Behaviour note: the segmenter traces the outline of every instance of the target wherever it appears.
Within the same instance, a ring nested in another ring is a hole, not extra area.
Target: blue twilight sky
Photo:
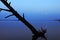
[[[11,2],[11,6],[21,14],[21,17],[23,14],[22,13],[25,13],[26,18],[28,18],[31,17],[31,19],[33,19],[32,16],[34,17],[42,17],[42,20],[44,20],[45,18],[48,19],[48,18],[53,19],[53,18],[60,18],[60,16],[59,16],[60,14],[59,14],[60,13],[60,0],[8,0],[8,3]],[[0,13],[7,13],[3,15],[3,14],[1,14],[1,16],[5,17],[6,15],[8,15],[8,12],[6,12],[5,11]],[[7,8],[0,2],[0,6],[1,8]],[[51,16],[52,18],[50,18]],[[30,15],[28,16],[28,15]],[[32,14],[32,15],[31,15]],[[53,16],[54,16],[54,17]],[[44,18],[44,19],[43,19]]]
[[[21,11],[22,8],[22,12],[24,10],[28,11],[27,10],[33,11],[31,10],[42,11],[57,11],[58,10],[59,12],[60,8],[60,0],[11,0],[7,0],[10,2],[11,1],[11,5],[15,8],[18,9],[18,7]],[[3,4],[0,4],[3,8],[4,6],[1,5]]]

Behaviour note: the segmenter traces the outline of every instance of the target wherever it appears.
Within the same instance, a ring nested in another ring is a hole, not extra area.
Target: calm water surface
[[[11,39],[12,40],[12,39],[19,40],[32,40],[32,34],[29,28],[22,23],[23,22],[15,21],[0,21],[0,38],[1,40],[5,39],[3,40],[7,39]],[[38,21],[40,22],[36,21],[32,21],[34,22],[29,22],[38,30],[41,28],[39,27],[47,28],[47,31],[46,36],[48,39],[49,40],[60,40],[60,23],[59,22],[51,21]],[[40,40],[40,38],[37,39]]]

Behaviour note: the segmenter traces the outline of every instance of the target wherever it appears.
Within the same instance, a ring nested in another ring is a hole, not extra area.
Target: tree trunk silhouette
[[[13,9],[10,5],[10,4],[7,3],[7,1],[3,0],[0,1],[11,11],[16,18],[18,18],[18,20],[19,20],[25,24],[32,32],[33,34],[37,34],[38,32],[37,31],[27,20],[23,19],[24,18],[20,16],[18,12]]]
[[[44,30],[42,29],[42,32],[40,32],[35,29],[33,25],[29,23],[24,17],[24,14],[23,14],[23,17],[21,15],[19,15],[19,13],[16,10],[11,7],[11,5],[10,6],[11,2],[9,3],[7,2],[7,0],[0,0],[8,9],[2,9],[2,8],[0,8],[0,12],[1,10],[7,11],[12,13],[12,15],[10,15],[4,18],[7,18],[14,15],[15,17],[18,18],[18,20],[25,24],[32,32],[35,35],[33,37],[32,40],[37,40],[38,37],[43,37],[44,39],[48,39],[45,37],[46,30]],[[9,10],[8,10],[9,9]]]

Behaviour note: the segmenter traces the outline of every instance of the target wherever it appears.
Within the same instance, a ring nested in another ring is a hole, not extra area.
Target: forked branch
[[[10,15],[5,17],[6,18],[11,17],[9,16],[13,16],[13,14]]]
[[[29,23],[25,18],[24,20],[24,13],[22,18],[21,14],[20,16],[18,12],[13,9],[10,5],[12,3],[9,3],[5,0],[0,0],[9,10],[3,9],[0,8],[0,10],[8,11],[12,13],[13,14],[6,17],[7,18],[13,15],[17,18],[19,19],[17,20],[19,20],[25,24],[32,32],[34,35],[35,36],[37,36],[34,38],[38,37],[42,37],[42,35],[44,39],[45,36],[44,35],[46,32],[47,31],[42,29],[42,32],[38,32],[34,27],[33,25]]]
[[[9,6],[9,3],[7,1],[3,0],[0,1],[8,8],[11,13],[12,11],[12,13],[17,19],[18,17],[18,21],[19,20],[25,24],[32,32],[33,34],[37,34],[38,32],[34,27],[34,26],[29,23],[25,18],[24,20],[24,13],[22,18],[21,14],[20,16],[19,13],[12,8],[10,4]],[[9,17],[8,15],[6,18]],[[11,16],[11,15],[10,14],[10,16]]]

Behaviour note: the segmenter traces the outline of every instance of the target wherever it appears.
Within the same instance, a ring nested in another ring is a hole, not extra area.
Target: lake
[[[32,40],[32,33],[29,28],[22,23],[23,22],[15,21],[0,21],[0,39],[3,40],[4,39],[5,40],[7,39],[14,40],[12,39],[17,40]],[[38,30],[42,27],[47,29],[47,31],[46,36],[48,40],[60,40],[60,23],[56,21],[34,21],[32,22],[33,21],[29,22]],[[38,40],[40,39],[39,37]]]

